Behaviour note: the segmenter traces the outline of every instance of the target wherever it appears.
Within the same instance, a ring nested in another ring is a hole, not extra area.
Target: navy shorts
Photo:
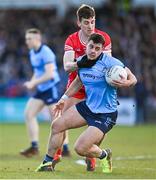
[[[112,128],[116,123],[116,121],[118,113],[117,111],[110,113],[94,113],[90,110],[86,104],[86,101],[83,101],[79,103],[76,106],[77,110],[80,114],[86,121],[88,125],[88,126],[92,126],[96,127],[101,130],[104,134],[111,130]]]
[[[57,87],[53,87],[51,88],[50,88],[42,92],[43,91],[36,90],[38,91],[34,94],[33,98],[42,100],[46,105],[49,105],[57,102],[58,100],[58,92]]]

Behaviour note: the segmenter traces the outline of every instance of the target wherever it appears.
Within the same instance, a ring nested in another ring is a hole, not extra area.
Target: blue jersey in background
[[[60,81],[60,79],[57,68],[56,61],[56,57],[52,50],[46,45],[41,45],[41,46],[36,52],[34,49],[30,50],[30,61],[33,68],[34,73],[36,78],[40,77],[41,76],[45,73],[45,65],[51,63],[53,64],[54,68],[52,74],[52,79],[42,83],[41,82],[38,86],[37,84],[37,89],[40,91],[44,91],[52,87]]]

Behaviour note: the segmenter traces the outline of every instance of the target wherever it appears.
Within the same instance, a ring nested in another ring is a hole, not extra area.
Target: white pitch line
[[[120,156],[122,157],[118,156],[120,157],[115,157],[114,160],[134,160],[147,159],[156,159],[156,156],[148,155],[140,155],[136,156],[129,156],[125,157],[127,156],[124,157]]]
[[[154,168],[139,168],[133,167],[129,167],[129,169],[142,170],[150,171],[154,171],[155,173],[156,169]],[[120,167],[114,166],[112,167],[116,169],[118,168],[121,169],[127,169],[127,167],[123,167],[119,166]]]

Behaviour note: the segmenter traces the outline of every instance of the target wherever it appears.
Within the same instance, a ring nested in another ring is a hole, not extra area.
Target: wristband
[[[61,99],[65,100],[69,98],[65,93],[61,98]]]

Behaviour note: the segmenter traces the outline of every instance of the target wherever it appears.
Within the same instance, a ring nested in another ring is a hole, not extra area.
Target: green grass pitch
[[[149,125],[129,127],[122,127],[117,126],[112,129],[103,142],[101,146],[102,148],[106,148],[110,147],[113,152],[113,172],[110,174],[103,174],[99,166],[99,161],[98,159],[96,171],[92,172],[86,172],[85,166],[81,165],[75,163],[76,160],[83,159],[79,156],[73,151],[73,145],[76,139],[79,135],[85,128],[82,128],[74,130],[70,130],[69,136],[70,138],[70,148],[72,152],[72,158],[64,158],[56,167],[55,172],[33,172],[36,168],[41,162],[43,158],[46,151],[46,146],[50,128],[49,123],[40,123],[40,154],[38,157],[30,158],[24,158],[19,155],[19,151],[23,148],[28,147],[29,143],[28,141],[26,129],[24,124],[0,124],[0,178],[3,179],[7,178],[12,179],[47,179],[45,178],[54,179],[69,179],[120,179],[129,179],[138,178],[142,179],[152,178],[156,178],[156,125]]]

